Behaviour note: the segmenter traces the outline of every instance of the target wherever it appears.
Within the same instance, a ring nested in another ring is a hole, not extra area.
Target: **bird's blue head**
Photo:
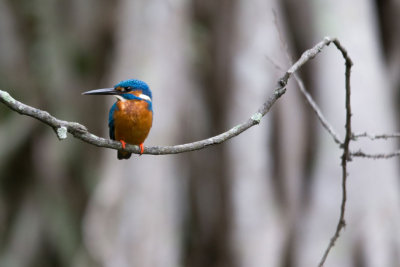
[[[121,94],[125,94],[136,91],[141,91],[141,93],[147,96],[152,100],[152,94],[150,89],[148,85],[144,82],[140,80],[134,79],[130,79],[128,80],[124,80],[120,82],[114,86],[114,90],[120,92]]]
[[[148,85],[144,82],[140,80],[134,79],[130,79],[122,81],[117,84],[112,88],[108,88],[98,89],[93,90],[82,93],[82,94],[87,95],[114,95],[120,100],[142,100],[148,102],[148,109],[152,111],[152,94],[150,90]]]

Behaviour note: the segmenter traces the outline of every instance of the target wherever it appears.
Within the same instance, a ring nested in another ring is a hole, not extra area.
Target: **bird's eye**
[[[130,86],[126,88],[127,91],[131,91],[132,90],[132,86],[131,88]]]

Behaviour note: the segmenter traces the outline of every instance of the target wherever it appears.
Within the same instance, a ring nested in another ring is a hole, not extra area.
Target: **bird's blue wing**
[[[109,112],[109,118],[108,122],[109,130],[109,135],[112,140],[115,140],[115,134],[114,117],[114,113],[117,108],[116,101],[111,108]]]

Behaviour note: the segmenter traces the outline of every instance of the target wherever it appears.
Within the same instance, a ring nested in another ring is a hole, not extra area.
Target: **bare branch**
[[[351,104],[350,100],[351,92],[350,80],[351,70],[353,63],[348,54],[346,50],[340,43],[337,39],[333,39],[332,41],[340,52],[345,60],[345,85],[346,95],[345,99],[346,115],[346,120],[345,127],[346,133],[344,142],[342,147],[343,153],[341,158],[342,172],[342,200],[340,210],[340,214],[336,230],[329,243],[319,264],[320,267],[323,266],[331,249],[332,249],[340,235],[340,233],[345,226],[345,215],[347,196],[347,179],[348,175],[347,170],[347,164],[350,158],[349,144],[352,138],[351,125]]]
[[[352,152],[350,154],[351,157],[356,157],[374,159],[387,159],[395,157],[400,156],[400,150],[395,151],[390,153],[369,154],[359,150],[360,151]]]
[[[213,137],[192,143],[172,146],[162,146],[144,147],[144,154],[151,154],[155,155],[170,154],[174,154],[192,151],[202,149],[209,146],[222,143],[240,134],[255,125],[259,124],[263,116],[265,116],[273,105],[286,91],[286,85],[291,75],[301,68],[304,64],[315,57],[323,48],[337,39],[325,38],[323,41],[317,44],[312,48],[304,52],[300,59],[294,63],[279,81],[278,86],[273,92],[266,102],[246,121],[236,126],[225,132]],[[67,138],[67,132],[73,135],[73,136],[86,142],[97,146],[120,150],[122,149],[120,142],[99,137],[89,132],[86,127],[78,123],[60,120],[50,115],[48,112],[31,107],[18,101],[11,97],[9,93],[0,90],[0,101],[13,110],[21,114],[30,116],[39,120],[53,128],[60,140]],[[134,145],[127,145],[125,151],[140,154],[139,147]]]
[[[116,141],[99,137],[89,132],[86,127],[78,123],[60,120],[54,117],[47,112],[39,109],[34,108],[18,101],[11,97],[9,93],[0,90],[0,101],[2,102],[11,109],[21,114],[33,117],[52,127],[55,131],[59,139],[62,140],[67,137],[66,133],[68,132],[75,137],[93,145],[114,149],[122,149],[121,143]],[[152,147],[145,147],[144,154],[151,154],[155,155],[180,153],[202,149],[210,145],[219,144],[228,140],[233,137],[238,135],[253,126],[259,124],[261,119],[270,109],[279,97],[285,93],[286,89],[282,86],[277,88],[269,98],[258,111],[254,114],[245,122],[236,126],[225,132],[216,136],[200,141],[181,145],[160,147],[156,146]],[[131,145],[127,145],[125,150],[130,152],[139,154],[140,151],[138,146]]]

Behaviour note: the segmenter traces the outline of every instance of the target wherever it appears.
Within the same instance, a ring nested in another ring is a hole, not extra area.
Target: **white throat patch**
[[[139,97],[140,98],[147,101],[151,102],[151,98],[149,96],[142,94],[140,94]]]
[[[151,98],[149,96],[142,94],[141,93],[138,97],[143,100],[145,100],[151,102]],[[126,101],[127,100],[122,97],[123,96],[118,95],[114,95],[118,100],[122,101]]]

